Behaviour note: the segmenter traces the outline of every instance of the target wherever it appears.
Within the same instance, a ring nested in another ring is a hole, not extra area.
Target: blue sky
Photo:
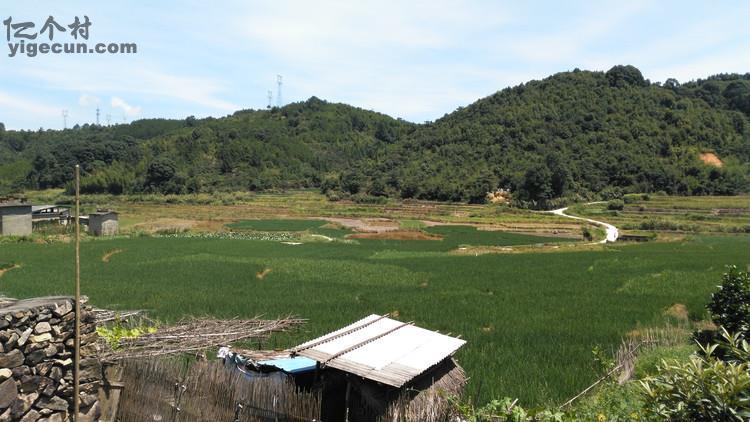
[[[8,45],[0,46],[0,120],[10,129],[62,128],[62,109],[69,110],[68,125],[95,122],[95,108],[100,107],[102,124],[109,113],[113,123],[151,117],[224,116],[238,109],[266,107],[268,89],[275,91],[276,74],[284,75],[283,102],[302,101],[314,95],[330,101],[342,102],[418,122],[432,120],[503,88],[573,68],[605,70],[616,64],[634,64],[653,82],[673,77],[683,82],[721,72],[750,72],[750,2],[630,1],[605,2],[533,1],[290,1],[143,1],[121,2],[67,1],[3,2],[1,20],[12,17],[14,22],[33,21],[39,28],[50,14],[65,25],[86,14],[92,21],[90,42],[137,42],[137,55],[48,55],[8,57]],[[71,39],[69,34],[58,34],[54,41]]]

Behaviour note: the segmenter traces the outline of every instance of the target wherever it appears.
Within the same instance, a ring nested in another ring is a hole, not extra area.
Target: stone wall
[[[74,299],[67,297],[48,297],[16,301],[12,300],[0,301],[0,421],[67,421],[72,419],[73,409],[73,370],[75,318]],[[81,327],[80,420],[99,420],[98,390],[102,376],[101,365],[95,356],[97,351],[97,337],[93,314],[90,307],[84,305],[82,310]]]

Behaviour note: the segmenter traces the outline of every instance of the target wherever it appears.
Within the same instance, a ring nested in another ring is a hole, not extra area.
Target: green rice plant
[[[525,244],[546,241],[534,236],[447,226],[430,228],[442,233],[443,241],[409,241],[358,239],[356,243],[326,242],[292,245],[281,242],[299,242],[300,232],[248,231],[207,234],[187,233],[162,236],[104,239],[81,243],[81,289],[93,305],[116,310],[146,309],[150,317],[167,323],[188,316],[210,315],[219,318],[296,315],[310,320],[300,331],[275,336],[266,347],[289,347],[344,326],[367,315],[398,311],[399,319],[461,337],[468,342],[455,356],[471,378],[467,390],[478,405],[497,397],[517,397],[522,408],[559,403],[573,396],[597,379],[589,359],[592,347],[598,343],[604,351],[617,347],[624,335],[639,327],[663,324],[664,310],[677,303],[683,304],[693,318],[702,318],[705,306],[726,264],[734,263],[745,269],[750,263],[750,236],[696,237],[692,240],[613,245],[594,250],[573,250],[564,252],[463,255],[450,253],[460,244]],[[17,298],[73,294],[73,243],[5,243],[0,246],[0,262],[24,264],[0,277],[0,293]],[[105,263],[101,257],[115,249],[122,249],[117,258]]]
[[[261,219],[259,220],[244,220],[234,223],[228,224],[227,227],[236,230],[276,231],[288,231],[286,232],[303,231],[318,228],[327,223],[322,220],[292,219]]]
[[[426,225],[423,221],[419,220],[399,220],[399,227],[404,230],[419,230],[423,229],[427,226]]]

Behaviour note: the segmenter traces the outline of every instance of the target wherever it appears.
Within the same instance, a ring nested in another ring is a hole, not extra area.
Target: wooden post
[[[98,396],[100,401],[101,410],[100,421],[105,422],[116,422],[120,399],[124,386],[122,379],[124,368],[119,365],[106,365],[104,372],[105,376],[102,383]]]
[[[74,421],[79,422],[80,402],[80,324],[81,320],[80,287],[80,168],[78,164],[75,167],[75,198],[76,214],[75,221],[76,225],[75,234],[75,320],[74,363],[74,389],[73,393],[74,399]]]
[[[345,398],[345,422],[349,422],[350,404],[350,399],[351,383],[348,377],[347,378],[347,384]]]

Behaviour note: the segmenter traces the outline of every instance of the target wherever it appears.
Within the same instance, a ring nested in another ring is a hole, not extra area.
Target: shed
[[[95,236],[109,236],[116,235],[118,231],[118,213],[108,210],[99,210],[96,212],[88,214],[88,229],[89,233]]]
[[[24,236],[31,235],[32,231],[32,205],[21,202],[6,202],[0,204],[0,234],[6,236]]]
[[[61,224],[67,224],[70,217],[70,210],[68,206],[50,205],[32,205],[32,220],[34,223],[43,222],[57,222]]]
[[[450,406],[439,389],[450,394],[460,394],[466,381],[463,371],[451,357],[464,344],[464,340],[435,332],[383,316],[373,314],[345,327],[300,345],[291,350],[291,355],[307,357],[316,361],[321,372],[323,391],[323,420],[360,420],[365,421],[389,418],[423,420],[426,414],[441,415],[441,405],[447,413]]]

